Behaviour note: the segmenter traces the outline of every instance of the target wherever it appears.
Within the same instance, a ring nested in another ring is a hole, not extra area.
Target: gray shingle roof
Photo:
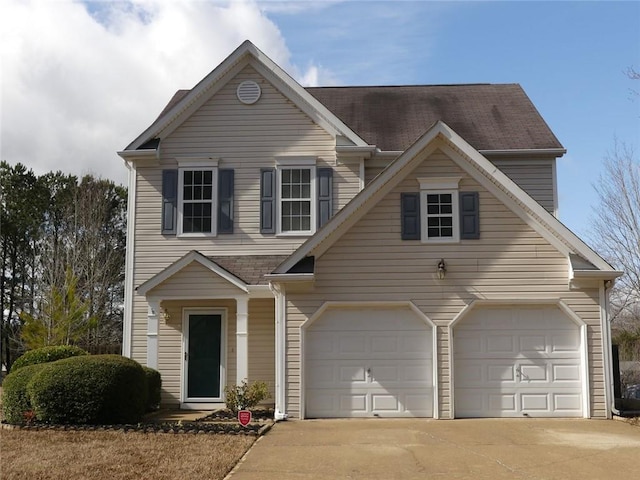
[[[563,148],[560,143],[522,89],[519,84],[469,84],[462,85],[384,86],[354,87],[317,87],[305,89],[310,93],[367,142],[387,151],[403,151],[419,138],[435,121],[442,120],[478,150],[545,149]]]
[[[523,90],[519,84],[468,84],[459,85],[378,86],[346,87],[314,87],[305,89],[331,111],[365,141],[385,151],[404,151],[438,120],[442,120],[478,150],[563,149],[560,143]],[[165,107],[156,121],[163,117],[169,110],[188,94],[190,90],[178,90]]]
[[[270,273],[289,256],[283,255],[247,255],[245,256],[209,256],[208,258],[227,271],[242,280],[249,285],[265,285],[269,282],[263,276]]]

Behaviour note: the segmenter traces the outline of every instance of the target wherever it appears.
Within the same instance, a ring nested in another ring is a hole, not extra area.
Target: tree
[[[67,268],[63,287],[53,286],[46,298],[42,303],[42,307],[36,315],[31,315],[25,312],[20,316],[24,323],[21,334],[28,350],[54,345],[71,345],[79,342],[88,333],[95,323],[95,317],[87,316],[89,309],[88,303],[79,298],[76,292],[77,280],[70,268]]]
[[[14,359],[21,353],[20,337],[19,333],[21,325],[19,318],[22,311],[33,311],[36,296],[34,280],[37,267],[38,243],[40,236],[40,227],[42,223],[47,202],[47,192],[41,180],[21,163],[13,167],[3,160],[0,164],[0,242],[1,246],[0,259],[1,268],[0,285],[1,341],[0,360],[9,369]]]
[[[634,338],[640,347],[640,164],[631,146],[616,142],[613,151],[605,158],[604,171],[595,186],[599,201],[592,224],[595,245],[597,249],[606,260],[620,270],[624,271],[624,275],[618,279],[611,294],[612,312],[612,325],[614,333],[625,340],[625,345],[629,345],[629,338]],[[631,345],[624,348],[633,356],[640,355],[640,348]]]
[[[39,177],[22,165],[11,166],[3,161],[0,165],[0,267],[0,307],[2,326],[0,358],[7,369],[24,348],[21,335],[24,320],[32,318],[27,329],[30,345],[38,344],[33,338],[37,331],[45,345],[52,341],[47,330],[33,329],[35,319],[49,322],[51,307],[64,296],[72,279],[74,295],[87,310],[82,310],[83,324],[87,327],[80,336],[73,336],[74,342],[93,352],[113,352],[121,342],[124,281],[127,193],[126,189],[107,180],[86,176],[79,181],[77,177],[59,172],[51,172]]]

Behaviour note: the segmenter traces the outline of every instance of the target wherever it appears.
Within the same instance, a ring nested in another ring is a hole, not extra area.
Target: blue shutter
[[[333,213],[332,192],[332,180],[333,172],[332,168],[319,168],[317,171],[318,205],[318,228],[322,227],[331,217]]]
[[[479,197],[478,192],[459,192],[460,224],[460,239],[480,239],[479,213]]]
[[[177,229],[177,203],[178,181],[178,170],[175,169],[171,170],[162,170],[162,228],[161,230],[163,234],[175,234]]]
[[[420,193],[401,193],[401,238],[404,240],[420,240],[421,236],[420,221]]]
[[[234,169],[220,169],[218,172],[219,175],[218,180],[218,233],[225,234],[233,234],[234,220],[233,216],[234,212],[234,206],[233,202],[234,196]]]
[[[260,231],[264,234],[274,234],[276,230],[275,227],[276,218],[275,211],[275,192],[276,188],[275,175],[275,169],[261,169],[260,194]]]

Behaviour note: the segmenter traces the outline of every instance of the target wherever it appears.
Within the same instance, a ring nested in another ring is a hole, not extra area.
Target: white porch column
[[[286,303],[285,290],[283,285],[274,283],[270,283],[270,287],[275,297],[275,398],[275,420],[283,420],[287,418],[286,409],[286,381],[285,377],[286,355]]]
[[[249,296],[236,297],[236,384],[239,385],[244,381],[248,381],[248,306]]]
[[[160,300],[156,299],[151,299],[147,299],[148,304],[147,325],[147,366],[154,369],[158,369],[158,320],[160,312]]]

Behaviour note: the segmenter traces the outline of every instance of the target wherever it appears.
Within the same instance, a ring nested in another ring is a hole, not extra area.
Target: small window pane
[[[440,202],[443,203],[451,203],[452,199],[452,198],[451,194],[441,194]]]
[[[301,171],[302,173],[302,182],[307,184],[310,183],[311,174],[311,170],[309,169],[305,169]]]
[[[299,183],[300,181],[300,175],[301,171],[298,169],[294,169],[292,170],[291,171],[291,182],[294,183]]]
[[[208,170],[204,172],[204,183],[208,185],[212,185],[212,171]]]

